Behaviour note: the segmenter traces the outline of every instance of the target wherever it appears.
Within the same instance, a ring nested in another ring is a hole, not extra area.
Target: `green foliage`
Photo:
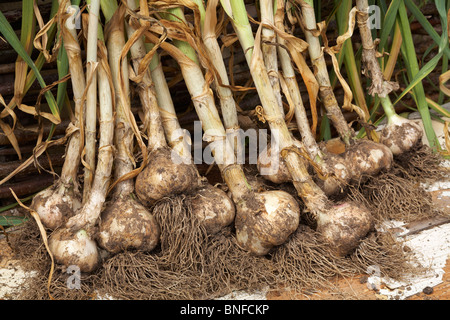
[[[448,115],[441,106],[448,98],[440,91],[438,100],[431,103],[425,91],[423,83],[431,73],[436,72],[436,68],[440,65],[439,73],[444,73],[448,68],[448,60],[450,56],[450,51],[447,24],[447,14],[450,4],[439,0],[434,1],[440,18],[442,33],[438,33],[425,16],[418,5],[412,0],[394,0],[389,2],[384,0],[370,1],[368,3],[379,6],[381,13],[381,29],[373,30],[375,37],[379,38],[378,52],[391,52],[390,43],[397,25],[400,29],[402,41],[401,52],[396,61],[397,66],[396,70],[405,70],[405,76],[398,78],[404,81],[400,83],[401,91],[393,95],[393,105],[403,103],[402,99],[410,95],[414,99],[416,106],[415,110],[419,111],[423,121],[426,135],[431,146],[437,148],[437,139],[431,123],[430,107],[444,116]],[[347,73],[347,80],[351,87],[357,104],[358,91],[354,84],[359,82],[357,77],[361,74],[361,56],[346,44],[339,55],[339,59],[344,62]],[[411,30],[411,23],[417,21],[423,29],[435,42],[435,46],[430,47],[420,60],[416,53],[416,49]],[[339,34],[343,34],[346,30],[349,8],[351,1],[343,0],[334,0],[335,7],[326,21],[336,20],[338,27]],[[379,99],[371,97],[366,92],[365,101],[370,109],[371,119],[375,124],[380,120],[378,111],[380,104]],[[386,55],[380,58],[380,65],[384,68],[390,56]],[[432,87],[438,90],[440,84],[432,82]],[[428,55],[433,57],[425,63],[424,58]]]

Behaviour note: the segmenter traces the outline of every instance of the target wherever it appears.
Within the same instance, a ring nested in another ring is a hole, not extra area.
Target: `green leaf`
[[[22,21],[21,32],[20,37],[21,35],[20,41],[29,55],[33,48],[33,40],[35,33],[35,20],[33,4],[33,0],[23,0],[22,5]]]
[[[409,84],[406,89],[402,92],[394,103],[399,102],[402,97],[412,89],[414,92],[414,98],[417,104],[418,110],[421,116],[427,138],[431,148],[436,150],[439,144],[431,122],[431,118],[422,81],[436,66],[442,56],[446,46],[448,47],[448,40],[446,16],[444,2],[440,1],[436,1],[436,6],[439,12],[443,29],[443,33],[439,45],[439,50],[438,54],[420,69],[418,63],[408,17],[406,7],[405,0],[400,3],[398,13],[398,17],[403,40],[402,47],[402,54],[405,60],[407,60],[405,65],[408,73],[409,80]]]
[[[384,49],[387,42],[390,34],[393,29],[394,31],[394,25],[396,20],[399,7],[401,0],[395,0],[393,1],[392,1],[384,17],[383,24],[381,30],[379,47]]]
[[[15,226],[22,224],[28,220],[28,218],[27,217],[11,216],[0,215],[0,225],[4,227],[8,227]]]
[[[48,39],[47,48],[45,49],[49,50],[50,49],[56,34],[56,24],[52,24],[47,32]],[[36,78],[35,74],[33,70],[32,70],[28,73],[27,78],[27,80],[24,92],[24,94],[30,89]],[[34,62],[38,70],[41,70],[45,62],[45,57],[42,51]],[[54,17],[58,10],[59,4],[58,5],[58,0],[53,0],[50,15],[50,19]]]
[[[439,49],[438,53],[415,74],[411,74],[414,78],[410,82],[406,89],[399,95],[397,99],[394,103],[395,104],[403,97],[413,88],[417,85],[429,74],[434,70],[442,57],[449,44],[448,39],[447,26],[445,14],[445,7],[442,2],[441,6],[437,5],[441,18],[443,24],[443,33],[441,39],[440,37]],[[406,49],[410,51],[413,47],[414,49],[414,44],[408,43],[407,41],[406,45],[410,47]],[[411,61],[415,61],[412,58]],[[406,2],[410,0],[405,0]],[[408,56],[411,58],[411,55]]]
[[[415,3],[411,0],[405,0],[405,4],[410,12],[414,17],[422,26],[428,34],[437,44],[441,44],[441,38],[434,28],[420,10]],[[436,1],[436,7],[440,7],[438,9],[441,16],[441,22],[442,20],[442,10],[445,12],[446,10],[444,1]],[[444,50],[446,56],[450,59],[450,48],[447,46]],[[446,17],[444,20],[446,21]],[[444,15],[445,18],[445,13]]]

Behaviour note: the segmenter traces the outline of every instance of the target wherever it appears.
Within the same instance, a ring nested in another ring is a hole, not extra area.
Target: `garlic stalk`
[[[217,22],[216,9],[219,0],[212,0],[207,2],[206,9],[202,0],[194,0],[198,7],[200,14],[201,28],[201,34],[204,46],[210,60],[217,73],[214,73],[215,80],[214,85],[214,89],[219,99],[220,103],[223,121],[229,140],[232,142],[238,162],[242,160],[244,154],[240,133],[240,128],[236,106],[236,102],[231,91],[229,79],[216,34],[216,26]]]
[[[99,144],[98,163],[93,180],[92,187],[89,187],[89,193],[84,196],[83,200],[83,205],[77,213],[66,222],[65,228],[61,228],[51,235],[49,242],[49,247],[55,257],[56,261],[66,266],[76,265],[84,272],[90,272],[96,269],[100,263],[100,256],[95,242],[93,239],[92,229],[97,221],[105,201],[112,168],[113,154],[112,146],[113,134],[113,118],[111,92],[109,85],[107,73],[107,66],[101,64],[98,73],[99,77],[93,77],[88,90],[89,94],[95,94],[95,97],[90,97],[90,103],[95,102],[94,111],[96,113],[97,89],[98,84],[100,87],[100,129],[101,135]],[[89,16],[90,21],[88,28],[96,28],[87,32],[90,36],[91,48],[94,44],[97,49],[98,23],[92,23],[92,19],[98,20],[99,8],[100,4],[98,0],[92,0],[91,7],[93,14]],[[86,117],[88,121],[91,121],[92,114],[88,113]],[[91,125],[96,126],[96,115],[94,115],[94,119]],[[94,145],[94,160],[95,158],[95,143]],[[97,56],[95,59],[91,56],[93,60],[97,61]],[[106,60],[106,52],[103,55]],[[97,50],[95,49],[95,55],[97,55]],[[94,70],[90,69],[88,74]],[[96,37],[91,37],[93,33]],[[94,91],[91,87],[95,87]]]
[[[343,156],[353,181],[360,181],[370,176],[373,176],[384,170],[389,170],[393,161],[393,154],[385,145],[364,139],[356,139],[354,132],[348,125],[338,104],[332,88],[324,56],[324,51],[321,47],[317,27],[314,8],[312,0],[298,0],[301,4],[301,13],[303,18],[306,38],[309,45],[308,50],[315,73],[316,79],[320,86],[319,94],[328,116],[336,129],[341,139],[346,144],[346,151]]]
[[[380,136],[380,142],[389,147],[395,157],[396,156],[409,151],[414,147],[421,143],[423,135],[423,131],[420,125],[414,121],[403,118],[396,113],[391,101],[389,97],[389,93],[394,90],[398,89],[398,84],[385,80],[378,61],[371,32],[368,26],[368,21],[369,17],[368,13],[369,7],[367,0],[356,0],[358,12],[357,17],[358,24],[360,31],[363,49],[362,59],[366,69],[369,73],[372,81],[371,85],[369,89],[369,94],[379,97],[387,119],[387,123]]]
[[[321,190],[313,181],[307,170],[306,164],[295,150],[294,142],[281,113],[264,64],[259,46],[261,28],[258,29],[257,38],[256,42],[248,20],[244,2],[240,0],[233,0],[228,3],[230,10],[225,9],[232,19],[232,23],[237,35],[249,66],[252,77],[264,110],[264,114],[269,124],[272,133],[278,144],[289,171],[292,177],[293,183],[296,188],[299,195],[305,202],[306,206],[314,211],[324,211],[326,206],[327,200],[326,196]],[[222,1],[223,6],[228,2]]]
[[[100,0],[92,0],[89,6],[89,15],[86,56],[86,77],[91,81],[86,83],[88,84],[86,99],[86,112],[85,135],[85,167],[84,178],[83,199],[86,199],[91,190],[92,182],[95,170],[96,148],[96,136],[97,114],[97,41],[98,25],[100,9]]]
[[[144,72],[143,76],[138,84],[138,91],[148,127],[149,162],[143,170],[137,175],[135,186],[136,193],[140,200],[145,203],[149,203],[175,194],[188,193],[192,192],[198,186],[198,177],[196,169],[191,163],[186,164],[181,161],[174,160],[166,141],[162,124],[158,102],[150,70],[147,68]],[[131,21],[126,26],[128,37],[133,43],[130,49],[131,57],[133,62],[135,73],[138,73],[141,62],[147,53],[144,40],[139,31],[132,26]],[[137,8],[135,0],[128,0],[127,5],[132,11]]]
[[[44,190],[36,195],[32,200],[31,208],[37,212],[40,217],[43,224],[50,229],[55,229],[61,226],[81,205],[81,197],[79,193],[79,187],[77,175],[81,157],[81,151],[83,144],[82,137],[80,131],[84,121],[81,116],[84,112],[84,102],[82,99],[86,84],[81,56],[81,50],[78,40],[75,25],[70,23],[77,11],[73,10],[66,14],[61,22],[61,31],[69,61],[69,68],[71,75],[71,79],[73,90],[73,99],[75,103],[74,120],[73,126],[78,129],[73,132],[69,140],[65,155],[65,159],[59,180],[50,188]],[[70,9],[68,1],[60,1],[60,13],[66,12]]]
[[[281,36],[277,36],[277,41],[280,45],[278,48],[278,54],[283,75],[284,80],[290,96],[294,105],[294,112],[296,121],[302,140],[304,146],[311,159],[318,167],[324,177],[324,184],[322,188],[328,196],[339,191],[350,179],[350,175],[342,158],[334,155],[327,154],[320,149],[311,131],[310,126],[298,85],[294,68],[293,67],[290,56],[286,48],[286,42]],[[277,5],[274,24],[277,28],[284,31],[284,0],[276,0]]]
[[[105,30],[107,42],[108,59],[111,70],[113,86],[115,93],[115,126],[114,143],[116,147],[116,153],[114,161],[114,176],[116,180],[120,179],[129,174],[134,168],[134,161],[132,157],[134,145],[134,141],[133,130],[129,118],[130,97],[128,65],[128,61],[120,59],[122,50],[125,46],[125,27],[123,19],[124,11],[124,7],[118,7],[116,1],[111,1],[101,0],[101,8],[108,22]],[[126,179],[116,184],[114,192],[116,196],[127,196],[134,191],[134,184],[132,179]],[[124,81],[122,89],[118,74],[121,74]]]
[[[147,251],[153,250],[159,242],[160,228],[155,218],[142,204],[138,202],[134,194],[134,182],[132,178],[127,178],[132,171],[134,166],[132,158],[134,137],[130,114],[128,63],[127,59],[122,59],[122,51],[125,47],[125,29],[124,18],[125,8],[117,5],[116,1],[107,1],[101,0],[101,8],[106,20],[108,58],[111,71],[112,82],[115,93],[115,144],[117,151],[115,159],[115,179],[124,179],[115,185],[115,190],[112,200],[102,212],[99,227],[99,234],[98,241],[100,246],[110,252],[115,253],[125,250],[132,249]]]
[[[342,140],[346,145],[350,145],[354,136],[354,133],[348,125],[340,109],[332,88],[323,52],[317,32],[317,26],[314,8],[312,0],[301,0],[301,11],[305,26],[305,36],[309,45],[308,48],[309,55],[314,68],[316,77],[320,86],[319,94],[323,104],[327,112],[327,115],[333,124]]]
[[[277,39],[275,32],[270,28],[264,26],[266,24],[270,25],[274,25],[274,0],[260,0],[261,21],[262,27],[261,38],[262,42],[261,47],[262,52],[269,79],[276,97],[278,104],[280,108],[280,112],[284,115],[284,110],[282,100],[281,91],[278,73],[278,64],[277,49],[276,45]]]
[[[98,40],[99,52],[100,57],[97,70],[98,72],[97,82],[93,85],[98,86],[99,108],[99,129],[100,137],[98,147],[97,162],[92,185],[89,193],[84,200],[83,206],[76,215],[68,220],[65,227],[76,229],[84,228],[88,230],[96,224],[106,200],[107,192],[111,181],[111,177],[113,162],[114,146],[113,148],[114,125],[112,89],[110,85],[110,81],[111,75],[109,65],[107,61],[107,55],[106,48],[104,44],[102,32],[98,32],[98,25],[96,25],[96,37],[98,33],[102,37]],[[93,4],[97,0],[91,0]]]

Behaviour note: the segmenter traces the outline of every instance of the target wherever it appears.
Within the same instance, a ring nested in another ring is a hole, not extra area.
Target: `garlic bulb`
[[[323,162],[319,164],[319,167],[322,171],[323,177],[319,177],[321,181],[323,179],[321,187],[327,196],[336,194],[340,192],[342,188],[344,188],[351,178],[351,174],[348,168],[344,158],[339,155],[336,155],[328,153],[324,155]]]
[[[284,160],[282,158],[279,153],[275,154],[272,154],[272,150],[269,145],[259,154],[257,162],[257,168],[259,172],[263,178],[277,184],[285,183],[291,181],[292,179],[289,172]]]
[[[266,191],[259,193],[255,193],[255,199],[247,199],[245,208],[239,207],[237,213],[235,221],[236,231],[236,237],[239,245],[256,255],[265,255],[275,246],[283,244],[288,238],[298,227],[300,218],[300,211],[299,206],[295,199],[288,193],[279,190],[273,191]]]
[[[49,239],[49,248],[57,262],[67,267],[73,265],[77,266],[83,272],[90,272],[95,270],[99,266],[100,260],[100,256],[97,247],[96,242],[92,240],[88,233],[83,229],[74,232],[69,229],[58,229],[52,233]]]
[[[410,150],[422,141],[423,131],[419,124],[411,120],[402,117],[396,114],[390,116],[387,124],[381,132],[380,137],[380,142],[388,147],[392,152],[394,156],[399,155]]]
[[[393,163],[393,155],[390,149],[383,144],[374,142],[374,141],[363,139],[359,139],[347,149],[344,155],[344,158],[353,180],[358,181],[367,177],[375,175],[384,170],[389,170]]]
[[[159,242],[160,232],[159,225],[153,215],[142,205],[130,196],[119,198],[109,205],[101,214],[101,220],[99,224],[99,231],[98,240],[99,246],[112,253],[116,253],[130,249],[136,249],[148,252],[154,249]]]
[[[81,206],[81,200],[79,196],[75,194],[72,189],[65,187],[60,181],[49,188],[45,189],[37,194],[33,199],[30,207],[38,214],[44,226],[50,230],[54,230],[64,224],[66,220],[72,216]]]
[[[142,172],[137,176],[135,184],[136,194],[143,203],[151,203],[166,196],[194,191],[198,185],[198,175],[196,169],[193,164],[184,164],[178,156],[179,160],[171,158],[178,155],[166,148],[160,148],[153,151],[149,154],[149,162]]]
[[[195,196],[191,200],[191,204],[194,214],[200,219],[208,234],[213,234],[218,232],[223,229],[223,227],[230,225],[234,221],[235,215],[235,207],[233,202],[224,191],[209,184],[204,185],[206,186],[197,191]]]
[[[317,230],[321,235],[325,242],[327,242],[336,254],[342,256],[346,255],[353,251],[358,245],[361,240],[366,236],[373,226],[373,219],[369,211],[364,207],[352,202],[348,202],[331,207],[327,212],[318,214],[316,221],[317,221]]]

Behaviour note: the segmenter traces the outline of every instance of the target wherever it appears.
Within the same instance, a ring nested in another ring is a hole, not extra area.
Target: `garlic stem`
[[[79,127],[84,121],[80,118],[84,108],[84,104],[82,101],[82,97],[85,89],[86,83],[82,60],[81,57],[81,50],[75,28],[74,24],[68,22],[72,20],[70,15],[62,26],[61,31],[68,58],[72,84],[73,98],[75,105],[75,109],[74,113],[75,117],[75,127]],[[71,135],[66,152],[66,155],[60,178],[61,182],[68,186],[75,185],[75,189],[78,189],[77,174],[81,156],[81,148],[82,144],[80,131],[78,130]],[[72,11],[72,16],[76,14],[75,10]],[[68,3],[65,9],[69,8]],[[60,0],[60,4],[64,3]]]
[[[310,126],[298,85],[294,69],[288,52],[284,47],[286,42],[282,37],[278,36],[277,41],[280,46],[278,46],[278,54],[285,81],[294,104],[295,117],[300,134],[302,138],[302,142],[312,159],[320,161],[323,156],[311,131]],[[275,26],[281,30],[284,30],[284,24],[283,20],[284,16],[284,0],[277,0],[277,11],[279,10],[275,17]]]
[[[263,43],[262,42],[261,48],[263,55],[265,64],[269,78],[279,106],[280,107],[280,111],[284,116],[284,108],[283,106],[278,72],[277,48],[275,45],[277,37],[276,36],[275,31],[267,27],[264,27],[264,24],[274,25],[274,6],[273,0],[260,0],[261,22],[263,25],[261,38]]]
[[[89,194],[87,194],[80,212],[69,220],[66,225],[68,228],[80,229],[86,226],[88,228],[94,226],[101,213],[106,197],[111,178],[112,167],[113,163],[113,154],[114,150],[113,145],[114,128],[113,105],[113,98],[109,80],[110,74],[109,66],[107,62],[107,54],[105,45],[102,37],[103,33],[99,32],[101,39],[97,42],[100,49],[100,57],[98,67],[98,82],[94,85],[98,84],[99,116],[99,130],[100,136],[98,148],[97,163],[92,185]],[[97,28],[101,31],[101,28]]]
[[[266,70],[259,48],[259,44],[255,39],[247,17],[244,1],[240,0],[231,0],[230,3],[232,11],[232,24],[237,34],[249,66],[252,77],[263,107],[266,119],[268,120],[271,131],[279,146],[281,151],[281,155],[284,159],[292,177],[293,183],[299,195],[304,201],[307,207],[311,210],[320,212],[324,210],[328,199],[321,189],[315,184],[308,172],[305,163],[293,149],[295,149],[294,142],[281,113]],[[257,32],[257,40],[259,35]]]
[[[165,138],[163,126],[162,126],[158,103],[150,71],[147,68],[141,81],[138,85],[138,91],[141,103],[144,110],[144,115],[145,115],[148,128],[148,140],[149,152],[167,146]],[[130,48],[131,57],[136,74],[138,72],[140,63],[147,53],[143,37],[140,37]],[[133,26],[127,23],[126,28],[129,40],[137,30]],[[136,10],[137,6],[135,0],[127,0],[128,7],[132,10]]]
[[[150,63],[151,74],[155,88],[156,96],[160,110],[161,119],[167,141],[171,149],[175,150],[185,163],[189,163],[192,162],[192,156],[190,150],[190,146],[185,136],[184,130],[180,126],[173,102],[158,53],[155,54]],[[152,50],[153,44],[148,44],[148,50]]]
[[[238,158],[242,157],[243,153],[239,132],[240,126],[238,120],[238,116],[236,106],[232,91],[228,86],[230,85],[228,76],[219,44],[217,40],[215,27],[217,23],[216,8],[218,4],[218,0],[214,0],[208,1],[206,11],[203,4],[203,0],[194,0],[198,6],[202,17],[201,19],[202,23],[201,27],[202,37],[205,48],[212,63],[218,74],[214,74],[215,78],[215,90],[220,102],[223,121],[229,139],[235,149],[235,153]]]
[[[375,48],[371,32],[367,24],[369,5],[367,0],[357,0],[356,2],[358,11],[357,18],[358,24],[360,31],[363,49],[362,59],[367,70],[369,72],[372,83],[369,89],[369,94],[378,96],[381,100],[382,106],[389,121],[390,118],[396,114],[395,110],[389,97],[389,93],[394,89],[398,88],[398,84],[391,82],[385,80],[383,73],[377,59]]]
[[[213,94],[205,79],[199,64],[194,61],[196,54],[194,50],[187,43],[183,45],[183,49],[187,49],[187,53],[189,57],[182,51],[173,45],[163,41],[161,48],[174,58],[179,63],[181,70],[183,76],[198,116],[202,124],[203,129],[205,133],[204,136],[210,142],[212,152],[224,180],[230,189],[232,193],[235,203],[244,199],[251,189],[247,182],[241,166],[237,165],[232,146],[226,137],[226,133],[216,108]],[[147,39],[154,43],[158,43],[158,38],[152,34],[147,32],[146,35]],[[175,42],[175,46],[180,46],[180,42]],[[179,9],[178,14],[183,13]]]
[[[115,156],[114,165],[114,175],[116,180],[121,178],[131,172],[134,168],[134,163],[132,158],[134,143],[133,131],[128,118],[130,108],[128,62],[120,59],[122,50],[125,46],[125,39],[123,15],[124,15],[124,7],[118,7],[116,1],[101,0],[101,8],[106,20],[108,58],[111,71],[115,95],[115,131],[114,140],[117,151]],[[134,191],[134,186],[133,179],[127,179],[118,183],[115,187],[115,196],[124,196],[128,195]],[[122,85],[120,82],[120,73],[125,81]]]
[[[397,115],[397,114],[389,97],[390,96],[387,96],[383,97],[379,97],[384,111],[388,120],[388,124],[389,123],[391,122],[393,117]]]
[[[320,86],[319,94],[323,104],[327,112],[327,115],[332,122],[342,140],[346,145],[350,144],[354,134],[348,125],[338,104],[332,88],[322,48],[318,36],[313,32],[317,27],[314,8],[311,0],[305,1],[302,4],[302,14],[305,24],[305,36],[308,43],[309,44],[308,49],[315,72],[316,78]]]
[[[34,196],[31,206],[37,213],[45,226],[50,229],[54,230],[64,224],[67,218],[71,217],[74,213],[81,205],[81,198],[79,193],[78,172],[81,156],[81,150],[83,145],[82,132],[84,120],[81,116],[84,110],[84,101],[82,101],[85,88],[85,80],[82,60],[81,59],[81,51],[74,25],[71,20],[77,11],[73,7],[69,7],[68,2],[60,1],[60,10],[72,11],[67,15],[63,15],[64,19],[60,21],[61,29],[61,33],[68,58],[73,90],[73,99],[75,103],[74,121],[72,125],[79,130],[74,130],[70,138],[66,149],[65,158],[60,178],[51,188],[45,189]]]
[[[96,146],[97,105],[97,53],[98,25],[100,5],[100,0],[91,0],[89,7],[89,15],[86,57],[86,74],[88,86],[87,90],[86,103],[85,143],[85,162],[88,166],[85,166],[84,177],[83,200],[87,198],[91,190],[93,177],[95,170]],[[90,83],[88,83],[88,79],[90,79]]]

